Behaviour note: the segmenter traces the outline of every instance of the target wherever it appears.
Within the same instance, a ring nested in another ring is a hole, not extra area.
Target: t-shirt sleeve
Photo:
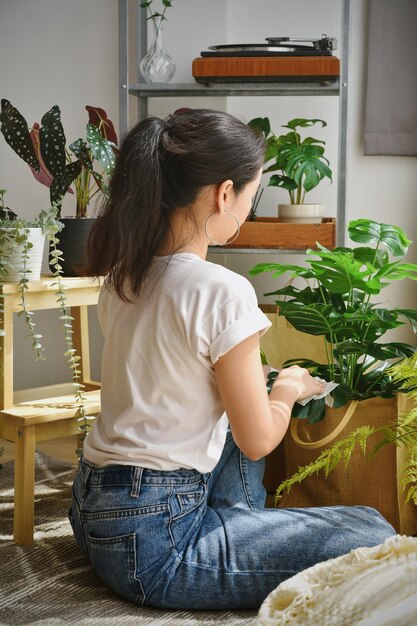
[[[210,357],[213,364],[215,364],[219,358],[244,340],[257,332],[261,334],[265,333],[272,324],[260,309],[257,306],[255,309],[246,312],[230,323],[217,335],[211,344],[210,349]]]
[[[236,291],[221,301],[215,302],[213,312],[205,322],[203,334],[207,342],[209,357],[213,365],[222,356],[245,339],[258,332],[262,334],[272,325],[266,316],[259,308],[255,292],[249,281],[243,280],[240,291]]]

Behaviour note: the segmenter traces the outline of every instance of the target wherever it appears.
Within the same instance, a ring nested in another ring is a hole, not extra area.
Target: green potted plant
[[[324,469],[326,475],[334,473],[341,461],[349,462],[356,447],[365,450],[367,438],[380,428],[397,424],[403,409],[398,410],[400,398],[404,399],[401,379],[392,375],[391,365],[415,354],[415,345],[385,340],[384,335],[407,322],[417,329],[417,310],[386,306],[381,292],[395,280],[417,280],[417,265],[403,262],[411,242],[401,228],[365,219],[350,221],[348,228],[350,238],[357,246],[329,250],[318,244],[318,250],[307,250],[306,266],[271,263],[258,264],[249,271],[252,276],[269,271],[277,278],[287,275],[296,280],[266,295],[275,296],[279,312],[293,328],[306,334],[306,346],[310,335],[323,337],[326,356],[325,363],[303,358],[303,354],[285,365],[297,364],[308,368],[313,375],[338,385],[327,399],[327,404],[333,404],[333,408],[327,407],[325,398],[310,401],[304,406],[296,404],[290,431],[286,479],[279,489],[279,493]],[[323,504],[318,494],[326,491],[324,502],[350,504],[347,494],[350,486],[343,485],[345,501],[334,502],[334,498],[341,497],[339,486],[331,482],[330,479],[311,486],[311,500],[293,503],[289,494],[284,506],[296,506],[316,503]],[[365,501],[370,504],[369,498],[378,492],[378,486],[373,485],[371,490],[363,475],[363,484],[369,493],[364,494]],[[359,486],[352,480],[353,500],[357,503]],[[321,447],[322,452],[317,459],[317,452]],[[349,426],[352,431],[346,438]]]
[[[57,216],[57,209],[55,205],[41,211],[38,217],[32,220],[27,220],[19,218],[16,213],[7,207],[4,200],[5,190],[0,190],[0,283],[17,283],[20,295],[20,310],[18,314],[24,318],[32,344],[33,351],[36,359],[43,358],[43,347],[40,342],[41,336],[36,331],[32,312],[26,298],[29,281],[35,281],[40,279],[45,240],[51,243],[55,240],[57,234],[62,229],[62,225]],[[56,259],[58,251],[52,250],[52,260]],[[0,307],[0,315],[2,312],[2,307]]]
[[[1,100],[0,129],[6,141],[20,158],[28,163],[36,179],[50,188],[50,203],[58,207],[58,216],[65,227],[60,236],[60,247],[63,253],[63,271],[66,276],[77,275],[77,268],[85,264],[85,252],[86,240],[94,218],[88,216],[91,200],[99,193],[106,193],[109,179],[114,167],[117,150],[117,137],[112,123],[103,109],[96,107],[86,106],[89,116],[85,139],[78,138],[67,147],[59,106],[55,105],[41,118],[41,126],[36,122],[30,130],[23,115],[7,100]],[[71,184],[74,184],[76,200],[76,218],[61,217],[61,209],[63,198],[66,193],[74,194]]]
[[[277,172],[271,176],[268,185],[284,189],[289,192],[290,204],[278,204],[278,213],[281,221],[300,223],[319,223],[324,214],[323,204],[309,204],[305,202],[305,196],[325,178],[332,180],[332,172],[329,166],[329,161],[324,155],[324,141],[307,136],[303,140],[297,129],[310,127],[320,123],[322,127],[327,125],[325,121],[318,119],[310,119],[296,118],[281,126],[290,130],[287,133],[277,136],[272,132],[269,118],[258,117],[251,120],[248,125],[264,135],[266,142],[265,164],[272,163],[264,169],[264,173]]]
[[[29,281],[39,281],[45,240],[49,242],[50,263],[56,283],[56,295],[65,334],[65,355],[72,375],[75,397],[79,408],[77,416],[81,433],[85,436],[90,426],[90,419],[86,414],[84,400],[84,390],[80,382],[79,358],[74,351],[72,320],[67,304],[65,287],[60,279],[63,273],[62,264],[62,251],[58,248],[59,242],[58,235],[64,226],[58,217],[58,208],[55,204],[41,211],[35,220],[25,220],[18,217],[15,212],[5,205],[5,190],[0,190],[0,283],[18,282],[20,301],[20,309],[17,315],[23,317],[28,331],[27,338],[31,340],[35,360],[44,359],[44,348],[41,341],[42,335],[37,332],[33,314],[28,301]],[[0,299],[0,316],[4,315]],[[8,295],[0,292],[0,298],[4,298]]]

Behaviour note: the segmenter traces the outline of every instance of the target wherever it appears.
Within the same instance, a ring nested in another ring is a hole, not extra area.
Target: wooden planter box
[[[235,241],[225,247],[225,249],[238,248],[261,248],[294,249],[304,250],[307,248],[316,248],[316,241],[328,248],[335,248],[335,238],[336,222],[334,218],[323,218],[321,224],[306,224],[286,223],[280,222],[279,218],[267,217],[261,217],[253,221],[246,221],[241,227],[239,235]]]

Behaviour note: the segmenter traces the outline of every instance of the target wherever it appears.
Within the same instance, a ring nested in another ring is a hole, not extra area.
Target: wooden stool
[[[34,513],[35,447],[39,441],[80,434],[76,418],[79,408],[73,394],[29,400],[14,404],[13,373],[13,313],[19,311],[19,290],[17,284],[3,284],[1,288],[3,295],[3,310],[0,327],[0,364],[1,368],[0,385],[0,437],[15,444],[14,507],[14,543],[25,545],[33,543]],[[80,382],[86,387],[86,415],[96,415],[100,410],[100,383],[90,380],[90,371],[88,321],[88,305],[97,304],[99,289],[101,281],[78,277],[61,279],[66,288],[67,301],[73,317],[74,345],[77,353],[81,358],[79,365],[81,376]],[[31,310],[57,309],[55,279],[46,277],[40,281],[29,283],[29,290],[27,296]]]

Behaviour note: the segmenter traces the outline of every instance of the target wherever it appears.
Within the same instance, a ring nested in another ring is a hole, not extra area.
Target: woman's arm
[[[292,408],[296,401],[321,392],[324,385],[315,380],[306,369],[295,366],[281,370],[268,397],[260,356],[259,334],[256,333],[236,346],[219,359],[215,365],[216,379],[236,444],[249,459],[258,460],[273,450],[283,438],[289,424]]]

